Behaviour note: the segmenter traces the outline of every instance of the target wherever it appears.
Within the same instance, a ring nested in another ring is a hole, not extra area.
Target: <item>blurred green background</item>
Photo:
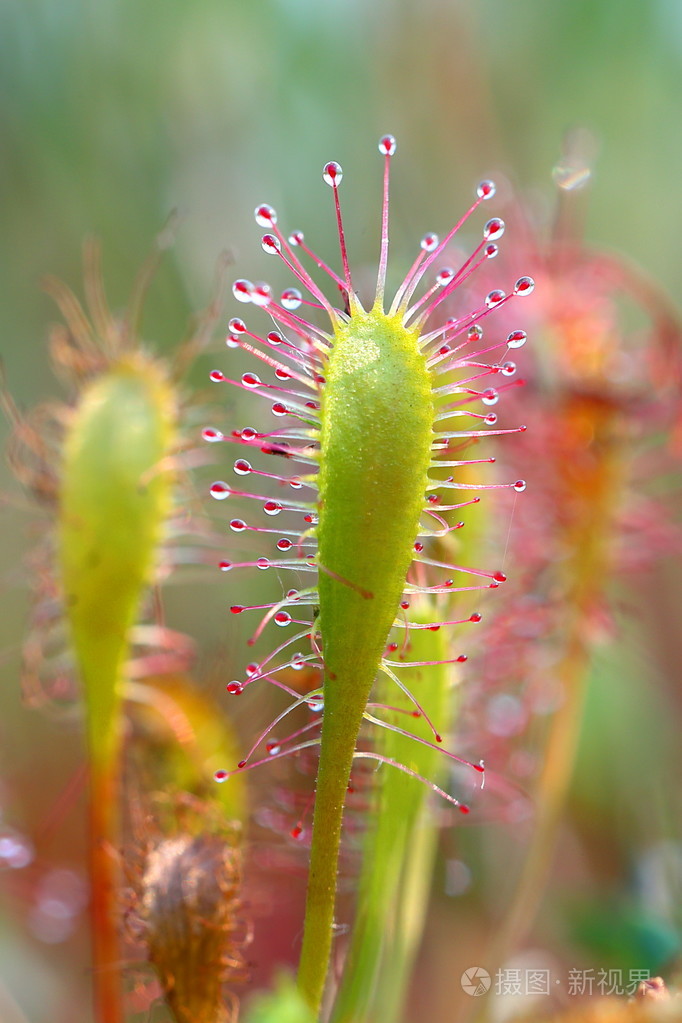
[[[272,201],[285,228],[301,227],[324,256],[337,261],[330,196],[319,180],[322,162],[336,158],[344,167],[343,197],[351,255],[356,266],[376,259],[381,171],[375,141],[386,130],[399,139],[393,179],[393,256],[404,266],[425,229],[441,229],[467,205],[476,181],[489,175],[501,181],[501,212],[512,188],[527,199],[538,223],[549,222],[554,196],[551,173],[567,130],[583,126],[593,135],[595,168],[585,232],[589,242],[629,255],[674,294],[679,290],[679,224],[682,219],[682,133],[679,128],[682,87],[682,6],[675,0],[515,0],[262,0],[4,0],[0,6],[0,295],[2,357],[11,391],[25,409],[59,392],[46,357],[46,330],[56,315],[39,282],[48,272],[79,288],[82,241],[90,233],[102,239],[107,290],[114,310],[123,306],[135,272],[171,209],[181,213],[176,243],[159,273],[146,308],[143,334],[167,351],[184,335],[187,318],[210,299],[215,263],[225,248],[234,255],[237,275],[257,279],[267,273],[251,213],[257,202]],[[605,653],[593,701],[576,799],[594,834],[589,839],[615,865],[603,903],[588,906],[571,939],[579,963],[660,966],[677,952],[682,853],[679,842],[679,668],[682,660],[674,554],[642,586],[626,647]],[[78,765],[77,730],[20,708],[19,651],[27,608],[20,554],[34,528],[17,489],[3,466],[0,544],[0,577],[5,585],[0,630],[2,683],[0,812],[5,827],[34,835]],[[0,939],[0,977],[34,1023],[73,1020],[73,1001],[87,961],[83,927],[50,930],[35,920],[37,879],[7,865]],[[443,897],[441,876],[429,938],[429,988],[435,1007],[444,1004],[452,977],[433,968],[458,956],[475,912],[470,905],[457,931],[458,899]],[[172,623],[198,637],[209,657],[226,645],[223,592],[189,587],[170,598]],[[39,854],[77,887],[79,814],[67,811],[66,821]],[[599,929],[617,913],[622,944],[600,953]],[[651,918],[639,913],[643,875]],[[203,360],[193,379],[203,385],[210,362]],[[559,890],[553,908],[558,917],[567,890]]]

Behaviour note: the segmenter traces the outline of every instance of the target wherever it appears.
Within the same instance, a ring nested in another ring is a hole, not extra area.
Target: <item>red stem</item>
[[[118,828],[118,793],[116,759],[102,764],[93,759],[91,766],[88,815],[91,895],[90,904],[93,968],[93,994],[96,1023],[124,1023],[120,977],[121,958],[118,929],[118,916],[119,866],[116,855]]]

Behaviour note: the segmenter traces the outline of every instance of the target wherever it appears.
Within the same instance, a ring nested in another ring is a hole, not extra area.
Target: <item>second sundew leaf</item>
[[[157,546],[170,508],[171,484],[170,473],[158,470],[174,443],[175,405],[172,390],[160,368],[148,358],[132,356],[122,359],[86,387],[70,421],[64,446],[59,516],[59,555],[67,615],[85,698],[88,742],[93,762],[109,763],[117,745],[121,671],[128,649],[128,633],[135,619],[144,587],[150,580]]]
[[[83,692],[89,773],[88,825],[92,899],[90,909],[93,946],[95,1015],[104,1023],[122,1023],[123,1014],[119,971],[120,951],[117,919],[118,863],[109,850],[119,842],[119,764],[122,735],[121,708],[123,674],[133,626],[145,587],[151,580],[158,546],[171,504],[171,478],[166,462],[175,444],[176,396],[162,367],[140,352],[119,356],[81,389],[78,402],[68,418],[61,461],[57,541],[60,579],[73,652]]]

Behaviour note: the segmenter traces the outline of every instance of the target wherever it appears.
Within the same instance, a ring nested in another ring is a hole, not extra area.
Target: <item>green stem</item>
[[[366,699],[358,709],[356,700],[352,709],[346,706],[325,706],[314,812],[304,934],[298,977],[299,989],[314,1012],[319,1013],[323,997],[332,942],[337,875],[344,805],[351,772],[354,751]]]

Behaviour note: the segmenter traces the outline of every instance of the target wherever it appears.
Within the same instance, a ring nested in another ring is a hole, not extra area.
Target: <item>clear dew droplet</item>
[[[272,299],[272,291],[270,286],[265,282],[257,282],[253,287],[251,295],[251,301],[255,304],[262,307],[269,305]]]
[[[491,388],[482,394],[481,401],[486,405],[490,406],[496,404],[499,400],[499,395],[497,391]]]
[[[393,135],[388,134],[381,137],[378,144],[379,151],[382,155],[391,156],[395,153],[397,146],[396,140]]]
[[[484,250],[484,254],[487,259],[491,259],[496,257],[499,252],[498,246],[493,243],[486,245]]]
[[[234,464],[234,472],[238,475],[246,475],[250,474],[252,470],[252,466],[247,460],[243,459],[238,459]]]
[[[527,484],[525,480],[519,480],[516,481],[513,485],[513,489],[518,493],[522,492],[526,490]]]
[[[323,180],[332,187],[337,187],[341,182],[343,174],[341,165],[334,161],[330,161],[323,167]]]
[[[507,344],[509,348],[514,349],[520,348],[527,342],[527,335],[525,331],[521,330],[514,330],[507,336]]]
[[[443,267],[438,273],[436,277],[436,284],[441,287],[445,287],[454,279],[455,273],[454,269],[447,267]]]
[[[317,713],[323,710],[324,706],[324,699],[321,694],[312,696],[307,700],[307,704],[310,710]]]
[[[493,308],[499,305],[506,297],[505,292],[499,289],[494,289],[485,297],[485,303],[488,308]]]
[[[483,180],[478,185],[476,193],[479,199],[487,200],[493,197],[496,191],[496,186],[494,182],[490,180]]]
[[[240,342],[239,337],[235,334],[228,334],[225,340],[225,343],[227,347],[232,349],[240,347]]]
[[[202,439],[206,442],[213,443],[222,441],[224,437],[223,433],[219,430],[209,427],[205,427],[202,431]]]
[[[260,385],[261,381],[257,374],[249,372],[242,375],[242,382],[244,386],[250,388],[254,388]]]
[[[223,481],[216,481],[211,484],[209,491],[212,497],[217,500],[225,500],[231,495],[231,489],[227,483]]]
[[[298,246],[304,243],[304,233],[300,229],[291,233],[288,238],[289,244],[293,246]]]
[[[531,294],[535,287],[535,283],[534,279],[528,276],[523,276],[517,280],[514,289],[514,295],[519,296],[526,296]]]
[[[496,425],[498,418],[496,413],[489,413],[484,417],[484,421],[486,425]]]
[[[229,320],[228,329],[233,333],[241,333],[246,331],[246,324],[241,318],[235,317]]]
[[[285,611],[280,611],[275,614],[273,620],[277,626],[284,627],[290,624],[292,620],[291,616]]]
[[[281,745],[276,740],[266,743],[266,749],[267,753],[272,756],[279,754],[281,750]]]
[[[437,247],[439,243],[439,238],[437,234],[430,232],[423,236],[420,242],[420,247],[427,253],[433,252]]]
[[[267,341],[272,345],[277,345],[282,344],[285,340],[284,336],[278,331],[274,330],[267,333]]]
[[[254,216],[257,224],[261,227],[273,227],[277,222],[277,216],[276,212],[272,206],[268,204],[261,204],[254,210]]]
[[[226,685],[227,692],[234,695],[238,695],[242,693],[244,688],[243,684],[239,680],[234,680]]]
[[[263,509],[265,513],[271,516],[275,516],[279,514],[283,509],[283,507],[280,503],[273,500],[269,500],[264,504]]]
[[[496,217],[490,219],[484,227],[483,236],[487,241],[495,241],[502,237],[505,231],[505,222],[500,218]]]
[[[264,252],[268,254],[278,254],[281,250],[281,244],[275,235],[270,234],[266,234],[262,236],[261,243]]]
[[[467,335],[467,340],[471,342],[475,341],[479,341],[483,339],[484,333],[483,329],[479,324],[475,324],[469,328]]]
[[[292,287],[284,290],[281,295],[281,305],[286,309],[292,311],[298,309],[302,303],[302,293],[297,289]]]
[[[232,291],[235,298],[242,303],[250,303],[252,299],[253,283],[245,279],[237,279],[232,286]]]
[[[231,530],[238,533],[244,531],[247,527],[245,522],[241,519],[234,519],[230,521],[230,526]]]
[[[512,361],[507,361],[502,364],[501,371],[503,375],[508,376],[513,376],[516,372],[517,368],[516,364]]]

